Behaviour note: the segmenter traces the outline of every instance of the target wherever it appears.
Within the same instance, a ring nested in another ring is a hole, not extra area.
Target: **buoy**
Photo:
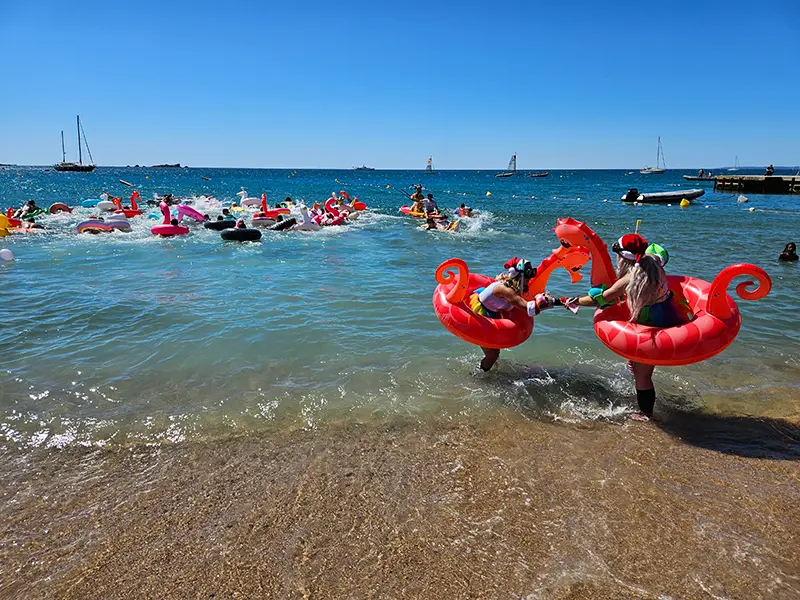
[[[668,203],[667,206],[670,207],[673,205],[670,203]]]
[[[489,197],[493,196],[492,195],[492,193],[490,192],[486,192],[486,196]]]
[[[387,189],[391,189],[392,187],[391,185],[387,185],[386,187]]]
[[[1,250],[0,251],[0,258],[4,261],[11,261],[15,258],[11,250],[7,249],[3,249]]]
[[[685,208],[689,207],[691,203],[688,199],[685,198],[681,200],[680,205],[681,208]]]
[[[149,180],[151,178],[148,176],[146,176],[146,180]]]
[[[704,209],[705,208],[707,209],[710,208],[710,205],[705,205]]]
[[[748,209],[750,212],[754,212],[756,210],[755,207],[751,207]]]

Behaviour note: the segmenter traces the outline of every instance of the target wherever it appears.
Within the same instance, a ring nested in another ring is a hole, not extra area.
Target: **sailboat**
[[[424,173],[430,175],[434,174],[438,174],[438,172],[433,169],[432,158],[433,157],[429,157]]]
[[[648,167],[639,171],[642,174],[663,174],[665,171],[665,162],[661,143],[659,135],[658,139],[657,150],[657,159],[655,167]]]
[[[726,170],[730,171],[728,172],[734,172],[739,171],[740,167],[739,161],[738,159],[738,155],[736,155],[735,160],[735,166]]]
[[[65,152],[63,131],[61,132],[62,144],[62,161],[56,164],[53,168],[57,171],[86,172],[90,172],[95,169],[95,165],[85,137],[85,133],[83,132],[79,116],[77,116],[77,128],[79,163],[70,162],[66,162],[66,156]],[[81,138],[86,145],[91,164],[82,164],[82,147]]]
[[[510,177],[516,174],[516,153],[513,153],[508,165],[507,171],[505,172],[495,174],[495,177]]]

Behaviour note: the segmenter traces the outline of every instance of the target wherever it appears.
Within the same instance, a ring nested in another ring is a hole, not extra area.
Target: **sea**
[[[546,178],[495,178],[493,170],[422,171],[198,168],[97,168],[93,173],[59,173],[45,167],[5,167],[0,170],[0,210],[34,200],[43,208],[58,202],[74,206],[105,191],[126,201],[135,188],[144,202],[167,193],[186,198],[213,217],[244,188],[249,196],[313,204],[343,190],[369,207],[353,223],[312,232],[266,232],[259,243],[225,243],[218,233],[190,223],[190,235],[168,239],[151,235],[148,214],[132,219],[132,231],[97,235],[76,234],[76,224],[97,212],[86,208],[39,218],[46,231],[0,237],[0,247],[12,250],[15,260],[0,263],[0,450],[15,461],[54,452],[77,453],[223,445],[232,439],[277,439],[303,432],[357,429],[375,434],[399,423],[423,428],[475,426],[498,421],[572,433],[560,456],[569,456],[572,447],[588,460],[607,446],[592,446],[595,429],[621,432],[635,408],[635,391],[624,360],[604,347],[593,333],[591,311],[549,310],[536,317],[533,335],[522,345],[505,351],[491,373],[477,372],[481,350],[450,334],[436,318],[432,305],[436,266],[453,256],[465,260],[471,271],[495,276],[511,256],[525,257],[537,264],[559,245],[551,228],[564,216],[586,222],[608,245],[635,228],[671,253],[667,271],[711,281],[727,265],[750,262],[765,269],[773,282],[769,296],[756,302],[737,299],[743,324],[734,344],[718,356],[691,366],[656,369],[657,416],[684,424],[678,433],[666,427],[666,436],[687,452],[684,465],[693,461],[692,446],[716,454],[795,462],[800,456],[800,372],[799,265],[776,260],[787,242],[800,241],[800,204],[797,197],[716,193],[708,182],[684,182],[680,169],[653,176],[625,170],[551,170]],[[418,182],[448,213],[463,203],[478,211],[454,232],[430,232],[398,211]],[[706,193],[685,209],[677,205],[629,205],[620,199],[633,186],[643,192],[703,188]],[[556,297],[584,294],[589,288],[589,267],[578,285],[562,270],[552,277],[548,287]],[[743,422],[776,424],[750,436],[724,424]],[[4,481],[27,485],[5,462]],[[733,464],[725,477],[746,476]],[[42,495],[60,493],[55,479]],[[581,470],[574,460],[566,476]],[[780,580],[779,567],[765,570]],[[714,432],[703,435],[710,418]]]
[[[9,236],[0,241],[17,259],[0,266],[2,281],[0,360],[0,443],[42,446],[175,441],[252,430],[275,422],[309,427],[329,419],[373,420],[400,415],[427,420],[508,408],[546,419],[607,419],[630,410],[633,391],[623,360],[604,348],[593,333],[590,312],[549,311],[536,319],[534,335],[524,345],[504,352],[496,374],[475,376],[480,350],[449,334],[435,317],[431,303],[437,265],[454,256],[465,260],[472,271],[495,276],[510,257],[522,256],[537,264],[558,244],[552,231],[558,218],[570,216],[589,224],[609,245],[641,221],[640,232],[670,251],[669,272],[710,280],[725,266],[743,262],[758,264],[770,274],[774,285],[769,297],[757,302],[740,301],[743,325],[736,342],[720,356],[693,366],[657,369],[658,392],[676,405],[752,415],[787,416],[799,406],[785,401],[800,396],[800,323],[796,317],[800,265],[776,261],[785,244],[800,236],[800,206],[793,197],[750,195],[746,204],[733,194],[714,193],[711,187],[686,210],[674,205],[631,206],[619,200],[627,190],[664,191],[692,188],[679,170],[651,176],[628,171],[552,171],[547,178],[494,178],[494,171],[444,171],[432,176],[418,171],[358,171],[159,168],[99,168],[91,173],[61,173],[43,168],[6,168],[0,172],[0,209],[34,200],[44,208],[59,201],[74,206],[105,191],[126,198],[136,188],[144,201],[168,192],[180,197],[214,195],[222,204],[235,201],[242,186],[255,198],[265,192],[272,203],[288,197],[310,205],[342,190],[366,203],[369,211],[351,225],[314,232],[266,232],[260,243],[223,243],[219,234],[193,225],[191,235],[167,240],[151,235],[152,219],[134,218],[132,233],[77,235],[74,226],[92,214],[91,208],[39,218],[47,233]],[[397,212],[417,182],[448,212],[464,203],[480,212],[476,219],[464,219],[456,233],[422,231],[419,222]],[[589,288],[587,267],[584,282],[574,286],[563,269],[550,279],[554,295],[579,295]]]

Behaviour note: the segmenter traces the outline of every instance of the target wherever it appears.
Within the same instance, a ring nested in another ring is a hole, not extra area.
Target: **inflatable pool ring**
[[[160,205],[160,209],[164,219],[162,223],[151,228],[151,233],[154,235],[158,235],[166,237],[182,235],[185,235],[189,233],[189,229],[187,227],[179,225],[173,225],[170,220],[170,212],[169,207],[164,201]]]
[[[333,218],[325,221],[323,224],[325,226],[339,226],[345,223],[347,219],[346,215],[342,212]]]
[[[86,199],[81,202],[81,206],[84,208],[95,208],[102,200],[98,198],[99,199]]]
[[[218,220],[207,221],[203,223],[203,226],[208,229],[216,231],[220,231],[236,227],[236,220],[232,219],[216,219]]]
[[[0,237],[5,237],[11,234],[10,230],[10,224],[8,218],[4,215],[0,214]]]
[[[130,232],[131,228],[130,224],[124,215],[115,215],[105,220],[101,220],[96,217],[91,217],[87,220],[79,223],[76,227],[78,233],[93,233],[110,232],[116,230],[124,232]]]
[[[630,315],[627,303],[623,302],[602,310],[596,310],[594,317],[594,330],[601,342],[614,352],[631,361],[659,366],[679,366],[703,361],[723,351],[733,342],[741,326],[741,316],[735,302],[727,293],[728,285],[738,276],[754,277],[759,285],[750,291],[755,282],[747,281],[736,286],[736,294],[744,300],[757,300],[766,296],[771,288],[771,280],[764,270],[752,264],[737,264],[724,268],[711,283],[695,278],[683,276],[668,276],[669,287],[677,298],[686,300],[694,318],[690,322],[679,326],[660,328],[628,322]],[[607,248],[600,238],[584,223],[569,219],[559,219],[555,232],[566,251],[588,249],[592,258],[592,286],[612,285],[616,277]]]
[[[116,205],[113,201],[109,200],[102,200],[97,203],[95,207],[99,210],[107,211],[108,212],[112,211],[116,209]]]
[[[221,238],[226,241],[237,241],[241,242],[250,241],[257,241],[262,238],[262,234],[260,230],[245,227],[244,221],[240,220],[236,226],[237,227],[226,229],[221,232]]]
[[[418,218],[428,218],[424,212],[412,212],[411,207],[407,206],[403,206],[400,208],[400,212],[407,215]],[[447,218],[444,214],[432,214],[429,218],[440,219]]]
[[[301,212],[302,222],[298,223],[295,228],[296,230],[305,231],[314,231],[318,230],[322,227],[313,220],[310,216],[306,207],[302,207],[300,211]]]
[[[255,214],[252,219],[252,225],[262,227],[270,227],[276,223],[278,215],[283,215],[290,214],[290,209],[286,208],[279,208],[269,209],[267,205],[266,194],[263,194],[260,202],[260,211]]]
[[[357,197],[356,199],[352,205],[354,209],[359,210],[357,211],[362,211],[366,210],[367,206],[366,205],[363,201],[358,201]]]
[[[515,308],[501,314],[500,318],[490,318],[474,312],[469,306],[470,296],[478,289],[490,285],[496,279],[480,274],[471,274],[465,262],[460,259],[454,258],[441,263],[436,271],[436,279],[439,284],[433,292],[433,305],[436,316],[451,333],[470,343],[487,348],[508,348],[516,346],[527,340],[533,329],[533,320],[525,311]],[[581,280],[580,268],[590,259],[587,251],[564,252],[559,248],[537,266],[536,275],[531,279],[524,297],[528,301],[538,294],[544,292],[551,273],[558,267],[565,268],[570,272],[573,284]],[[454,276],[450,269],[456,271]]]
[[[260,203],[260,199],[252,197],[247,197],[247,193],[244,187],[242,187],[240,193],[239,191],[236,195],[240,197],[240,204],[242,207],[253,206],[258,206]]]
[[[675,296],[686,300],[694,317],[689,323],[673,327],[659,328],[629,322],[630,313],[626,303],[618,303],[612,307],[596,311],[594,318],[594,330],[601,342],[618,355],[635,362],[663,366],[679,366],[703,361],[723,351],[733,342],[741,327],[741,316],[735,301],[725,292],[728,286],[737,276],[751,276],[757,280],[758,286],[753,290],[748,290],[755,282],[748,281],[738,284],[735,290],[741,299],[757,300],[766,296],[771,288],[771,280],[764,270],[752,264],[737,264],[724,268],[711,283],[695,278],[683,276],[668,276],[670,288]]]
[[[185,217],[193,219],[198,222],[202,223],[205,222],[205,217],[195,209],[190,206],[186,204],[181,204],[176,207],[176,211],[178,216],[178,220],[181,221]]]
[[[63,203],[54,203],[49,207],[48,212],[51,214],[55,214],[59,212],[64,212],[71,213],[73,209]]]
[[[268,228],[271,230],[274,231],[282,231],[287,230],[293,227],[297,224],[296,218],[292,217],[291,218],[285,219],[278,222],[274,225]]]

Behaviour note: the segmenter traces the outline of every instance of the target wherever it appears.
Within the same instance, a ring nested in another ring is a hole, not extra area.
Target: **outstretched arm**
[[[614,303],[623,297],[630,278],[626,275],[618,280],[610,287],[603,291],[598,295],[588,295],[580,297],[569,303],[587,307],[596,307],[601,305],[606,306]],[[601,297],[604,302],[600,303]]]

